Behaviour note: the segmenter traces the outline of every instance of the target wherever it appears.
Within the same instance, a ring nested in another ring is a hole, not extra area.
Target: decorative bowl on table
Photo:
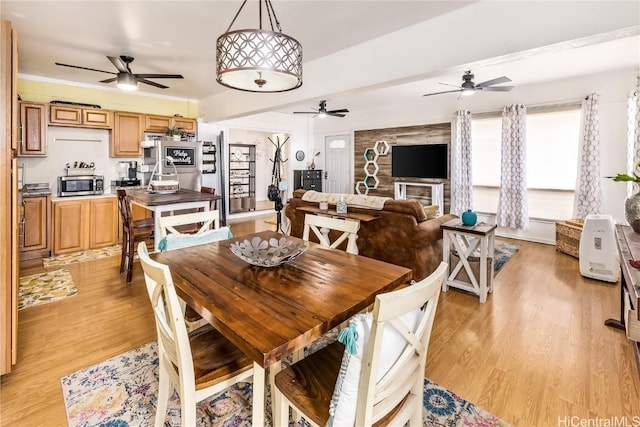
[[[275,267],[292,260],[304,252],[308,247],[302,243],[297,243],[285,237],[279,239],[273,238],[265,240],[259,237],[255,237],[250,240],[246,239],[243,242],[237,241],[230,246],[231,251],[237,256],[252,265],[263,267]]]

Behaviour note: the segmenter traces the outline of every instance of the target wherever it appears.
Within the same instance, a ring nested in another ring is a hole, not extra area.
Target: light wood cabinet
[[[27,102],[20,102],[20,133],[19,156],[46,156],[47,152],[46,129],[46,105],[42,104]]]
[[[196,131],[196,121],[195,119],[191,119],[174,117],[174,121],[177,128],[182,129],[186,132],[191,133],[195,133]]]
[[[117,230],[118,224],[117,198],[103,198],[89,201],[89,249],[95,249],[115,245],[117,242],[118,234]]]
[[[154,132],[164,132],[170,127],[171,123],[171,117],[167,116],[153,115],[145,114],[145,131]]]
[[[140,157],[142,154],[141,142],[143,138],[143,114],[124,112],[115,112],[110,153],[111,157]]]
[[[53,203],[54,231],[53,248],[55,255],[115,245],[117,241],[118,229],[117,199],[113,197],[103,198],[57,201]]]
[[[51,247],[50,230],[51,208],[51,203],[50,196],[39,196],[37,197],[24,197],[22,203],[22,228],[21,249],[20,260],[27,260],[50,255]]]
[[[196,133],[196,120],[187,118],[145,114],[145,131],[154,132],[160,132],[164,133],[167,129],[174,126],[189,133]]]
[[[49,124],[58,125],[80,127],[103,128],[111,128],[113,120],[113,112],[111,111],[92,108],[84,108],[60,104],[53,104],[49,106]]]

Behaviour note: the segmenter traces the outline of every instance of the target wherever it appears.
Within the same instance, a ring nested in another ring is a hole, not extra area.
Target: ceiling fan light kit
[[[137,90],[137,81],[134,75],[130,74],[125,74],[121,73],[117,75],[116,82],[117,87],[123,90],[128,91],[132,91]]]
[[[225,33],[218,37],[216,44],[216,81],[224,86],[234,89],[252,92],[282,92],[296,89],[302,85],[302,47],[297,40],[283,33],[270,0],[259,0],[259,29],[230,30],[248,0],[244,0],[239,9]],[[262,17],[263,1],[265,6],[271,30],[262,30]]]

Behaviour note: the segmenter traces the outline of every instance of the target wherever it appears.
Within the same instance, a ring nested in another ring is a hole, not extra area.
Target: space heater
[[[582,276],[608,282],[617,282],[620,275],[620,269],[618,253],[615,241],[613,218],[609,215],[598,214],[600,215],[589,215],[585,218],[579,245],[579,260],[580,272]]]

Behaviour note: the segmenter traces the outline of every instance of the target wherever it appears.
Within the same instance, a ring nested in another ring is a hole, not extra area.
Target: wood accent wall
[[[364,153],[366,149],[374,147],[376,141],[386,140],[389,146],[389,154],[379,156],[377,163],[379,168],[377,175],[379,182],[378,188],[369,190],[369,195],[388,197],[394,197],[394,183],[396,179],[391,176],[391,147],[395,145],[411,145],[445,143],[449,144],[449,176],[451,173],[451,123],[434,124],[378,129],[354,131],[354,185],[365,178],[364,166],[365,162]],[[423,205],[431,205],[431,196],[429,187],[407,187],[407,197],[420,200]],[[444,212],[448,214],[450,205],[451,184],[450,176],[444,183]],[[354,187],[353,192],[356,192]]]

